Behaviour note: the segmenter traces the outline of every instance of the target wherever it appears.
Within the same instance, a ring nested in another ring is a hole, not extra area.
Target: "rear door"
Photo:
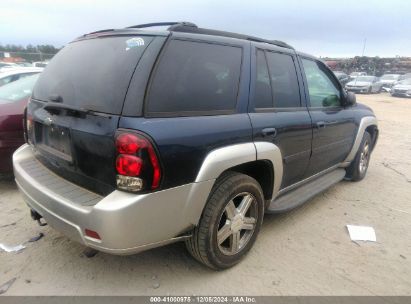
[[[250,72],[249,68],[250,52],[250,42],[205,35],[188,35],[184,33],[173,32],[160,54],[151,76],[144,102],[144,118],[132,113],[136,103],[134,96],[138,96],[138,86],[130,86],[124,110],[119,123],[120,128],[139,130],[150,136],[158,149],[163,169],[162,189],[194,182],[204,160],[208,153],[217,148],[252,141],[251,126],[247,111]]]
[[[306,88],[306,95],[309,96],[309,111],[312,119],[313,127],[313,131],[312,154],[309,166],[305,174],[306,177],[310,176],[332,167],[340,163],[348,154],[354,139],[354,134],[356,127],[351,107],[345,107],[342,102],[343,94],[341,85],[328,68],[321,62],[311,58],[301,58],[302,64],[304,69]]]
[[[250,116],[253,127],[253,133],[254,141],[265,141],[272,142],[280,148],[283,159],[284,172],[281,188],[286,187],[301,180],[308,165],[311,152],[311,142],[312,138],[311,121],[305,102],[301,75],[298,71],[298,64],[294,51],[281,48],[262,49],[255,48],[252,54],[252,74],[250,102]]]
[[[56,173],[73,182],[101,194],[107,194],[115,188],[115,157],[114,134],[118,127],[119,118],[122,112],[124,102],[131,79],[138,64],[145,61],[147,57],[157,54],[166,37],[125,35],[120,36],[98,36],[73,42],[69,44],[55,56],[41,75],[33,91],[32,98],[28,106],[27,116],[31,126],[28,139],[35,149],[36,156],[47,166]],[[140,75],[144,78],[149,76]]]

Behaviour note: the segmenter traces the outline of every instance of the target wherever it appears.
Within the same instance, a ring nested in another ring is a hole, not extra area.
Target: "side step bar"
[[[318,194],[324,191],[333,185],[339,182],[344,179],[346,173],[345,169],[338,168],[315,179],[306,183],[295,189],[290,191],[271,201],[269,206],[266,211],[266,213],[272,213],[270,214],[281,213],[286,212],[299,206],[303,204]]]

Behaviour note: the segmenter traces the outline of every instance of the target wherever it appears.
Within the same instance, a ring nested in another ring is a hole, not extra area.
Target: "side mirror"
[[[345,97],[345,105],[350,106],[354,105],[355,103],[356,105],[356,95],[352,92],[347,92],[346,96]]]

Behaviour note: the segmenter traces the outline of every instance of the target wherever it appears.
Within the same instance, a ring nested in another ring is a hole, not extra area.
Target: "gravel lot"
[[[243,262],[230,270],[219,272],[209,270],[195,262],[185,250],[184,244],[176,244],[127,257],[113,256],[101,253],[92,258],[86,258],[82,253],[85,248],[48,227],[40,227],[30,219],[28,210],[20,196],[13,181],[0,180],[0,244],[17,245],[42,232],[46,235],[37,242],[27,244],[26,249],[19,253],[0,252],[0,286],[14,277],[15,281],[5,295],[148,295],[155,294],[168,295],[358,295],[411,295],[411,99],[393,98],[386,94],[373,95],[358,95],[357,99],[373,108],[379,118],[380,138],[373,155],[367,177],[360,183],[341,182],[298,209],[283,215],[265,217],[262,230],[253,249]],[[376,229],[377,243],[351,243],[345,224],[368,225]]]

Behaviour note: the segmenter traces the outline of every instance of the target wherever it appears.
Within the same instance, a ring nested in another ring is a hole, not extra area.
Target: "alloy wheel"
[[[239,253],[247,244],[251,238],[255,230],[258,217],[258,208],[256,198],[251,193],[245,192],[237,195],[227,203],[220,217],[217,233],[217,241],[219,250],[226,255],[233,255]]]
[[[368,142],[366,142],[360,156],[359,169],[360,173],[363,174],[364,174],[368,166],[370,153],[369,152],[369,146]]]

